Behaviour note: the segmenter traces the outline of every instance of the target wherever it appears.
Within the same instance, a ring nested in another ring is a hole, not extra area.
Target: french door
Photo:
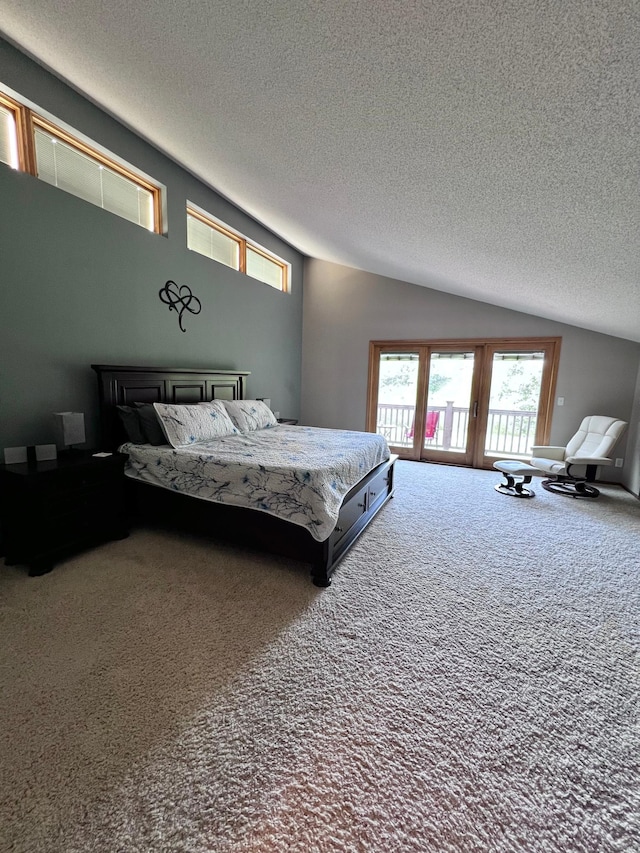
[[[532,445],[548,443],[560,343],[560,338],[454,341],[370,342],[370,352],[367,430],[385,435],[393,451],[404,458],[489,468],[497,458],[528,459]]]

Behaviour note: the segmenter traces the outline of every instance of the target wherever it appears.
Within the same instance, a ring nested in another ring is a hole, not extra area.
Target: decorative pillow
[[[257,400],[240,400],[238,401],[221,401],[236,427],[242,432],[246,432],[271,427],[277,424],[277,420],[271,410],[263,401]]]
[[[239,433],[220,401],[213,401],[196,405],[178,405],[157,403],[153,404],[157,416],[168,441],[174,448],[184,447],[212,439]]]
[[[167,444],[167,439],[160,424],[153,404],[136,402],[134,405],[137,407],[139,419],[143,434],[146,442],[156,446]]]
[[[146,444],[147,440],[143,432],[139,417],[138,410],[132,407],[118,404],[117,408],[119,417],[123,426],[129,442],[136,444]]]

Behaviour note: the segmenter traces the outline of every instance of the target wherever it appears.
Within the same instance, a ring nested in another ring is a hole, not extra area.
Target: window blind
[[[15,119],[13,111],[0,104],[0,161],[9,165],[13,168],[18,168],[19,164],[18,158],[17,139],[17,131]]]
[[[36,127],[34,133],[38,177],[44,181],[152,231],[154,230],[154,207],[153,194],[136,183],[40,127]]]
[[[267,258],[247,245],[246,254],[246,274],[281,290],[285,289],[283,277],[284,273],[283,267],[278,263]]]
[[[187,247],[214,260],[224,264],[236,270],[240,269],[240,247],[238,241],[210,226],[188,213],[187,218]]]

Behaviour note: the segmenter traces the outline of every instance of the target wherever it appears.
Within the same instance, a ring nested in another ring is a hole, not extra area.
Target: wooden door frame
[[[368,386],[367,397],[366,431],[375,433],[377,429],[377,404],[379,381],[379,369],[380,359],[374,356],[383,349],[388,349],[395,352],[418,352],[419,360],[417,386],[417,400],[419,400],[422,387],[427,381],[428,375],[420,353],[425,344],[403,341],[370,341],[369,352]],[[412,448],[402,448],[391,444],[392,452],[397,453],[404,459],[416,461],[420,460],[420,451],[417,447],[419,438],[424,432],[426,414],[417,405],[414,417],[414,439]]]
[[[419,365],[413,448],[395,448],[404,459],[421,460],[425,425],[428,384],[428,358],[423,357],[425,352],[439,349],[475,351],[479,360],[472,387],[472,403],[478,403],[478,416],[473,428],[469,430],[469,452],[461,455],[470,461],[453,462],[450,453],[440,459],[437,451],[432,453],[433,461],[441,461],[469,467],[492,468],[494,458],[484,456],[484,436],[486,431],[491,374],[492,354],[502,348],[517,350],[544,350],[549,356],[548,364],[546,356],[540,392],[539,416],[536,428],[536,443],[549,444],[562,337],[510,337],[465,339],[373,340],[369,341],[369,356],[366,421],[366,430],[375,433],[377,428],[377,407],[379,376],[379,355],[383,350],[414,352],[419,353]]]
[[[485,355],[480,388],[479,405],[478,439],[473,456],[473,467],[482,468],[492,468],[497,457],[484,455],[484,442],[479,439],[486,434],[491,381],[493,353],[504,349],[518,351],[545,351],[545,364],[541,379],[539,410],[540,414],[536,426],[536,444],[549,445],[555,393],[560,353],[561,337],[553,338],[510,338],[499,340],[488,339],[485,343]]]
[[[425,447],[422,438],[424,431],[420,433],[419,451],[417,458],[422,461],[434,462],[469,467],[473,465],[474,451],[477,434],[477,419],[470,414],[467,435],[467,448],[464,453],[444,450],[432,450]],[[455,341],[450,344],[441,342],[431,343],[425,348],[429,354],[425,368],[426,377],[425,382],[425,403],[423,419],[425,418],[429,403],[428,396],[428,382],[430,358],[433,352],[472,352],[474,356],[474,370],[469,395],[469,405],[471,414],[474,401],[478,400],[480,377],[475,366],[482,351],[482,347],[474,344],[468,345],[459,341]],[[428,453],[428,457],[424,454]]]

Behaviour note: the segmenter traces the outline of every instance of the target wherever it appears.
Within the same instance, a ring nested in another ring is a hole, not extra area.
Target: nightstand
[[[277,420],[279,424],[297,425],[298,423],[298,419],[278,418]]]
[[[91,451],[72,451],[61,454],[56,460],[0,465],[0,522],[1,532],[0,553],[4,554],[6,565],[26,564],[30,575],[41,575],[51,570],[57,560],[74,551],[111,539],[125,538],[129,533],[125,499],[124,454],[114,453],[104,457],[94,457]]]

